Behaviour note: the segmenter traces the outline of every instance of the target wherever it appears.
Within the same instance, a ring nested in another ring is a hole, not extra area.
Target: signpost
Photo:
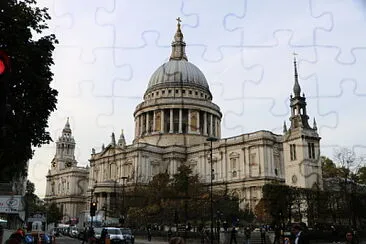
[[[10,195],[8,196],[0,196],[0,213],[9,213],[11,214],[15,213],[16,214],[23,210],[22,200],[22,196],[20,195]]]

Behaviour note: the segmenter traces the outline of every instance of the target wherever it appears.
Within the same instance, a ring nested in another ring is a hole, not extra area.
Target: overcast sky
[[[112,131],[118,136],[124,128],[127,143],[131,145],[134,134],[133,111],[141,101],[151,75],[170,56],[170,47],[176,28],[176,17],[182,18],[182,29],[187,46],[186,51],[189,61],[199,67],[207,78],[215,103],[219,105],[223,114],[222,127],[222,137],[228,137],[260,130],[269,130],[275,133],[282,133],[283,120],[289,125],[289,98],[293,85],[293,52],[297,53],[301,89],[306,95],[311,125],[315,116],[321,138],[321,154],[332,157],[334,148],[341,146],[353,148],[358,155],[365,155],[366,114],[363,106],[366,99],[366,22],[364,1],[317,0],[280,0],[185,1],[159,0],[39,0],[39,5],[48,7],[52,19],[49,23],[51,33],[55,33],[60,43],[54,53],[54,80],[51,86],[59,91],[57,110],[49,118],[49,130],[54,141],[59,137],[68,117],[76,143],[76,158],[80,166],[87,166],[92,147],[99,151],[102,145],[110,143]],[[30,161],[29,178],[36,186],[36,193],[43,198],[45,193],[46,181],[45,177],[56,151],[54,142],[35,149],[34,158]]]

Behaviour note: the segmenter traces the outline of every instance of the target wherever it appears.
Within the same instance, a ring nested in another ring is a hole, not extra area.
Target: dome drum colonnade
[[[135,141],[142,141],[154,144],[158,142],[156,135],[163,136],[168,136],[170,140],[164,140],[164,144],[181,144],[186,141],[181,139],[181,135],[198,136],[197,139],[189,140],[188,144],[202,143],[206,137],[221,138],[221,121],[222,115],[218,106],[212,102],[212,96],[206,79],[203,73],[193,64],[188,61],[185,52],[185,44],[179,21],[178,26],[172,45],[172,53],[168,62],[159,67],[152,75],[145,93],[143,102],[137,106],[134,114],[135,120]],[[171,134],[178,140],[172,139]]]

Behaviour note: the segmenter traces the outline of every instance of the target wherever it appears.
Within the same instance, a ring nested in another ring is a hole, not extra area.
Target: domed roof
[[[192,84],[200,86],[204,88],[209,89],[207,81],[203,73],[198,67],[191,63],[183,59],[177,60],[173,59],[162,65],[155,71],[151,77],[148,85],[148,89],[156,85],[167,83],[178,83],[183,85],[188,84],[186,85]]]
[[[207,81],[204,75],[200,69],[193,64],[189,62],[185,53],[185,48],[186,44],[183,40],[183,34],[180,27],[180,18],[177,18],[178,23],[176,32],[174,36],[174,40],[172,43],[172,52],[169,61],[158,68],[153,74],[150,79],[147,90],[149,90],[153,87],[156,86],[173,85],[177,84],[180,85],[192,85],[200,87],[208,90],[209,88]]]

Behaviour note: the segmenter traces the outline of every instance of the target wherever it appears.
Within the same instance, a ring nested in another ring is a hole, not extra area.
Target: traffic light
[[[0,50],[0,78],[4,76],[6,74],[10,72],[10,63],[8,55],[4,52],[4,51]]]
[[[97,207],[97,203],[96,202],[92,202],[90,205],[90,216],[95,216]]]

